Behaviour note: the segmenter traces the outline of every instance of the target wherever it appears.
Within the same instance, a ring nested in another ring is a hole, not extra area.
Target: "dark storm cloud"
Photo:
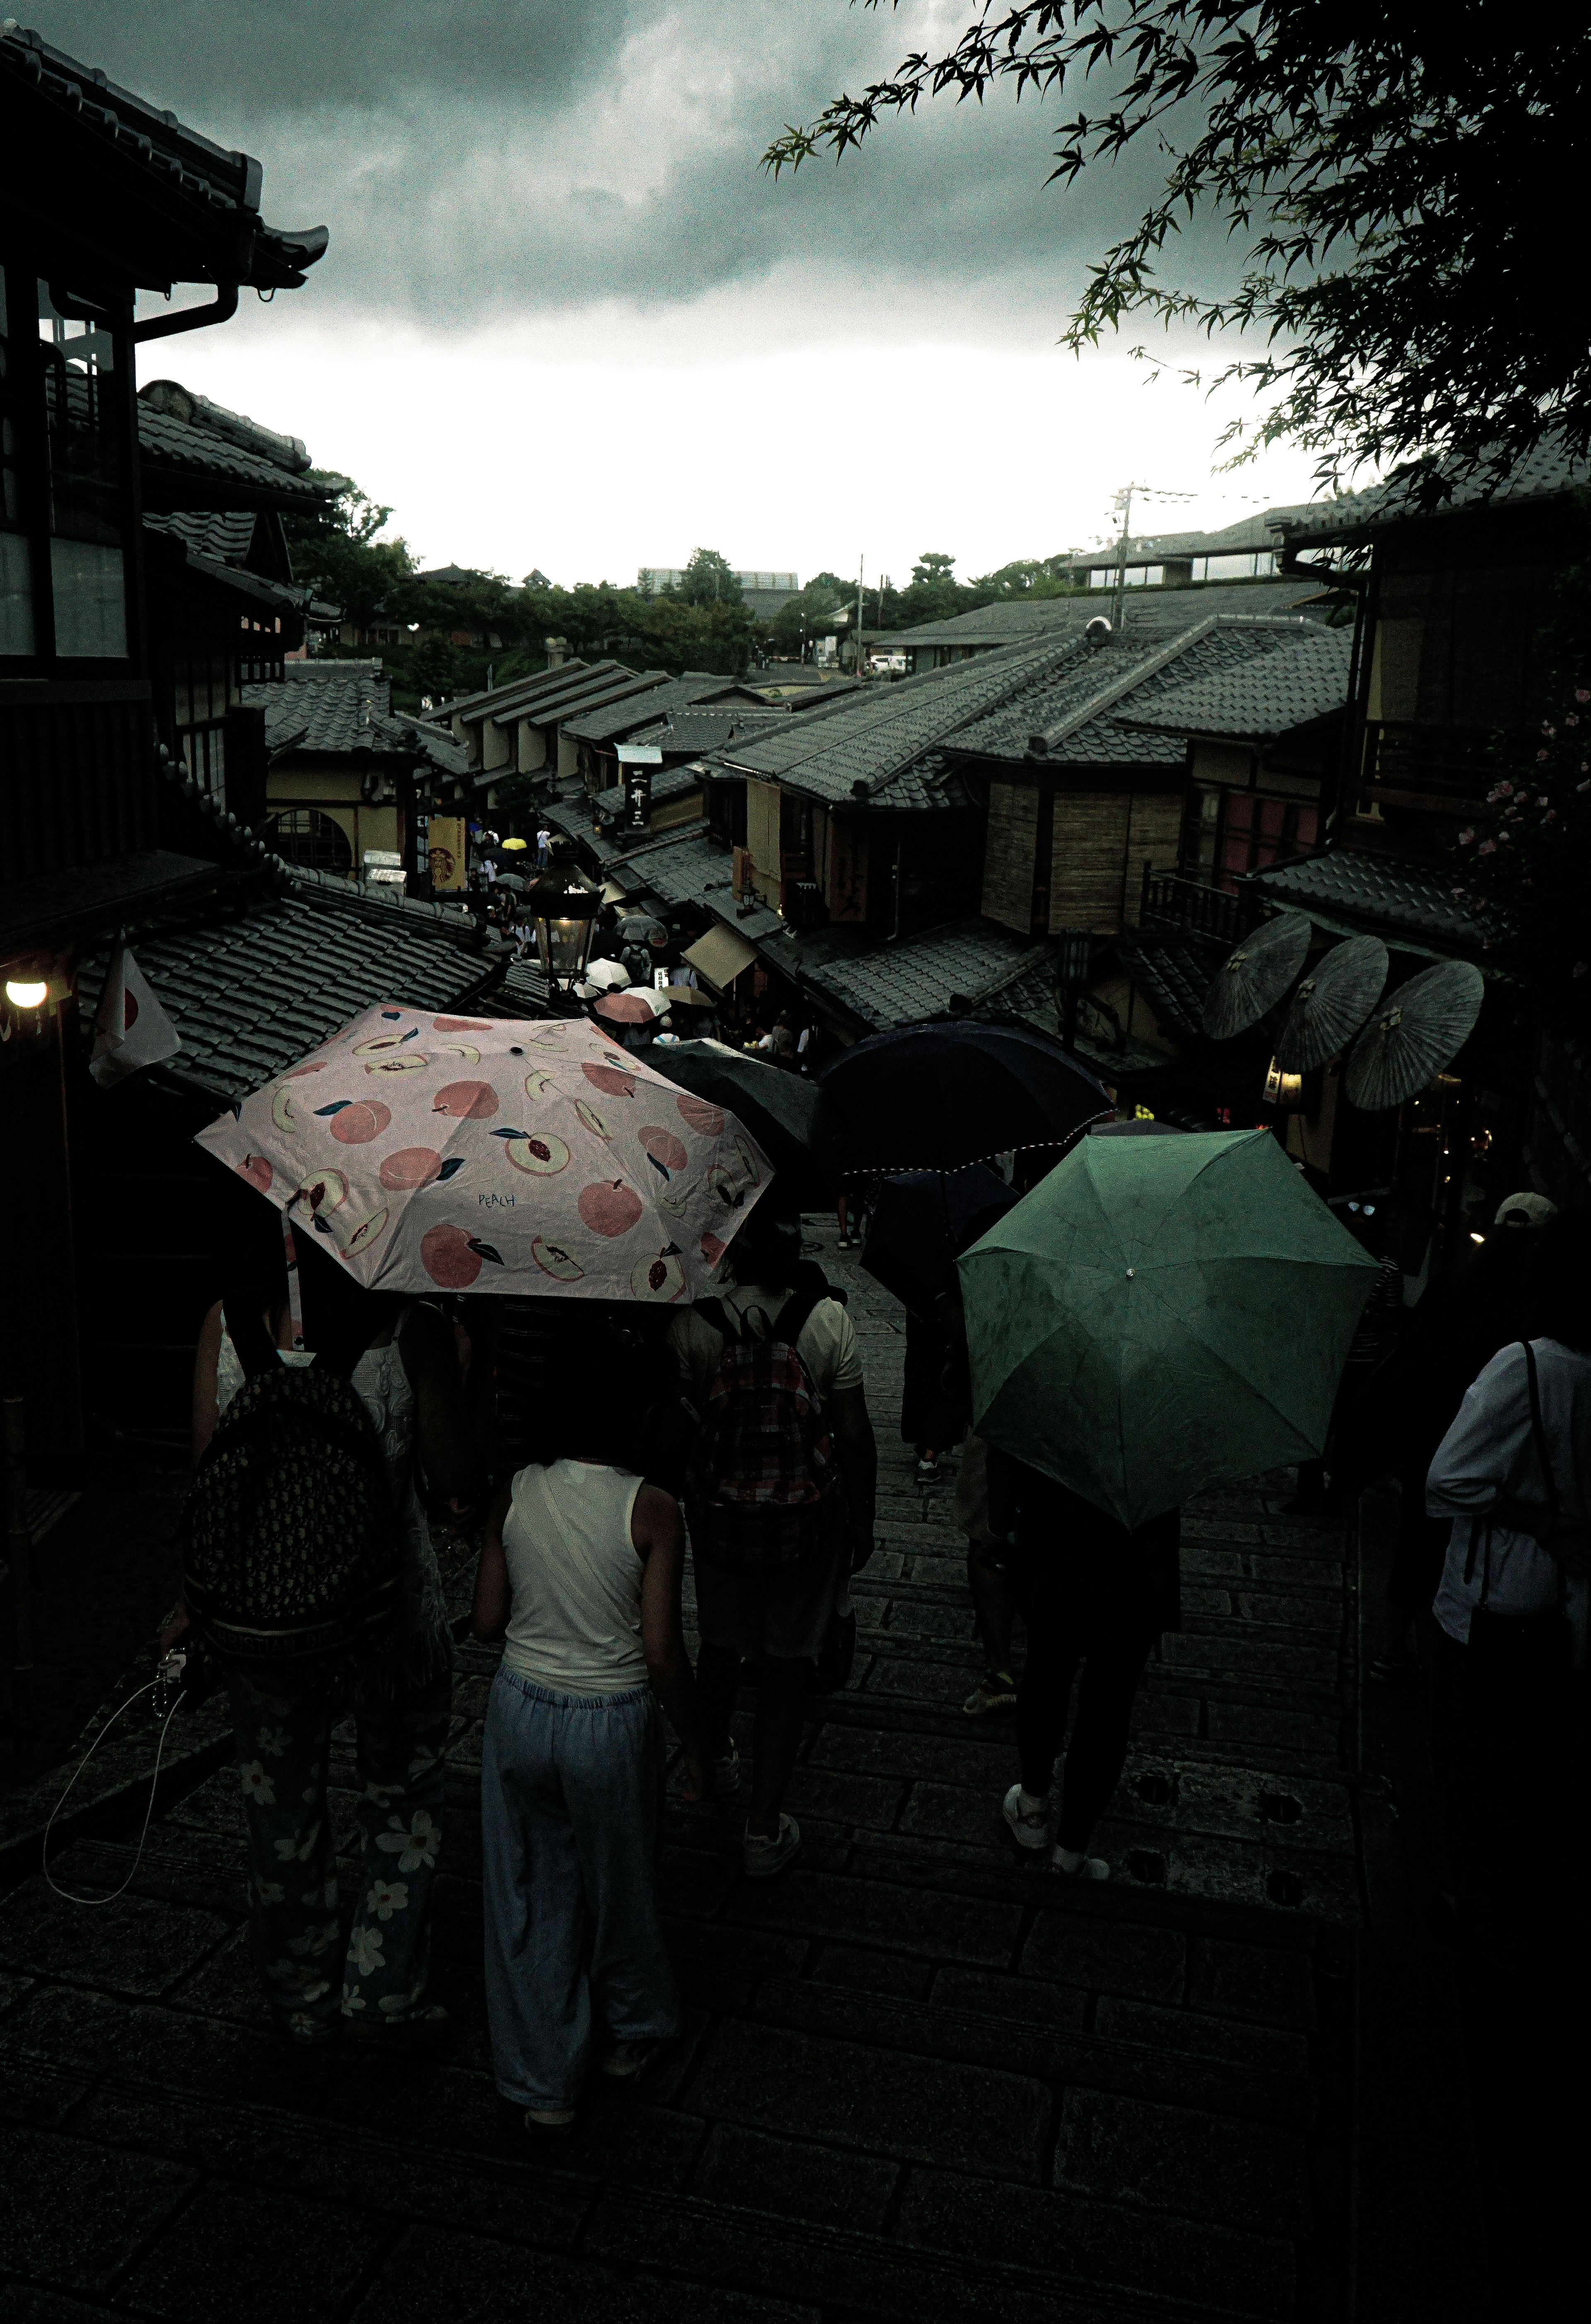
[[[1038,104],[930,107],[836,168],[824,161],[777,184],[759,171],[758,156],[780,126],[895,64],[906,48],[958,26],[967,0],[910,0],[897,12],[864,12],[838,0],[42,0],[32,20],[48,39],[265,163],[265,214],[278,224],[328,223],[333,243],[303,301],[306,311],[387,314],[440,327],[620,303],[650,314],[713,293],[768,285],[817,322],[826,300],[868,285],[883,316],[893,302],[916,315],[997,291],[1023,338],[1059,323],[1086,262],[1140,204],[1142,171],[1092,173],[1078,190],[1046,188],[1050,124]]]

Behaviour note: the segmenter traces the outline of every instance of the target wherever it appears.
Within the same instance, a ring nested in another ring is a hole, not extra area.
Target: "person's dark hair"
[[[627,1327],[616,1326],[596,1333],[583,1350],[580,1364],[566,1372],[537,1418],[536,1456],[546,1464],[563,1458],[593,1462],[643,1474],[649,1429],[659,1401],[678,1396],[678,1370],[667,1351]]]
[[[1542,1320],[1542,1334],[1580,1352],[1591,1353],[1591,1212],[1582,1210],[1559,1214],[1531,1234],[1530,1259]]]
[[[756,1204],[729,1246],[728,1268],[737,1286],[760,1286],[773,1291],[792,1288],[800,1259],[800,1228],[799,1215],[780,1205],[772,1189]]]
[[[361,1353],[392,1323],[402,1303],[393,1294],[369,1291],[354,1278],[340,1259],[319,1247],[313,1227],[295,1223],[294,1232],[306,1344],[333,1370],[350,1370]],[[289,1297],[281,1211],[250,1190],[239,1202],[221,1206],[219,1245],[214,1272],[230,1323],[245,1332],[263,1314],[279,1319]]]

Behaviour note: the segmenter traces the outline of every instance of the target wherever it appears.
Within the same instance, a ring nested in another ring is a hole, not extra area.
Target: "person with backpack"
[[[523,1466],[492,1509],[476,1577],[472,1634],[505,1644],[489,1701],[481,1761],[486,1987],[496,2085],[538,2133],[571,2123],[596,2037],[599,2071],[630,2077],[680,2028],[680,2002],[658,1916],[653,1872],[663,1768],[660,1705],[682,1743],[688,1788],[701,1791],[697,1700],[680,1616],[684,1538],[678,1501],[639,1474],[655,1362],[618,1337],[592,1355],[605,1385],[599,1398],[571,1381],[542,1420],[548,1458]]]
[[[687,1398],[700,1419],[685,1485],[700,1638],[696,1676],[708,1785],[717,1798],[738,1795],[741,1768],[729,1731],[744,1664],[751,1665],[758,1692],[754,1728],[752,1797],[742,1845],[747,1875],[768,1877],[791,1863],[801,1844],[798,1824],[781,1806],[799,1746],[806,1696],[831,1628],[846,1612],[846,1582],[872,1553],[877,1459],[854,1326],[814,1264],[800,1260],[800,1219],[780,1213],[772,1193],[760,1202],[728,1249],[729,1286],[674,1318],[668,1333]]]
[[[426,2003],[430,1908],[443,1823],[443,1757],[450,1722],[453,1651],[437,1564],[415,1480],[417,1453],[432,1491],[465,1493],[473,1466],[452,1328],[435,1309],[370,1292],[252,1195],[225,1261],[225,1296],[205,1315],[195,1365],[192,1440],[195,1473],[180,1527],[184,1592],[162,1644],[196,1645],[214,1660],[229,1695],[248,1836],[249,1945],[277,2027],[295,2048],[319,2047],[345,2031],[392,2047],[443,2034],[448,2013]],[[342,1962],[335,1840],[327,1804],[332,1727],[354,1708],[362,1855],[350,1932]]]

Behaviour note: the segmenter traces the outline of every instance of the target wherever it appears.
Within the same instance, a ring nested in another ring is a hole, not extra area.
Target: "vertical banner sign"
[[[433,892],[462,891],[467,884],[466,826],[463,817],[431,816],[428,831],[428,860]]]

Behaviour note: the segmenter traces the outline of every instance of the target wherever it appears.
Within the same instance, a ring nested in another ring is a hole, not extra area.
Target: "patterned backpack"
[[[749,1315],[740,1323],[717,1302],[698,1301],[695,1313],[725,1340],[724,1350],[706,1402],[687,1477],[686,1503],[693,1551],[715,1568],[741,1572],[789,1572],[837,1540],[844,1505],[821,1400],[795,1345],[818,1298],[800,1292],[787,1301],[764,1338],[754,1334]]]
[[[217,1418],[214,1435],[195,1472],[178,1530],[190,1618],[224,1672],[290,1692],[338,1677],[387,1642],[398,1585],[398,1531],[385,1462],[367,1410],[347,1379],[333,1368],[284,1364],[269,1355],[255,1370],[240,1344],[247,1378]]]

